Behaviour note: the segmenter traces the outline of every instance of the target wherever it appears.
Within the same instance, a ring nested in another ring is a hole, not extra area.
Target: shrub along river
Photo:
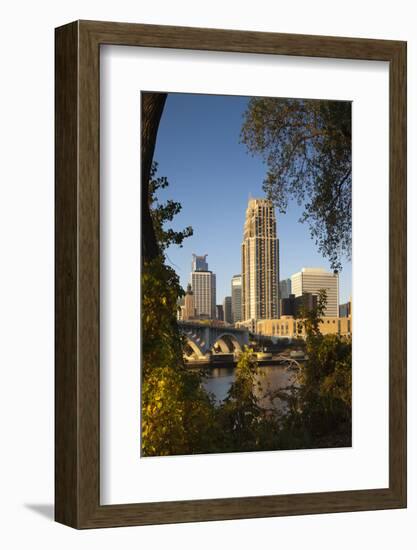
[[[260,399],[259,405],[265,408],[274,408],[278,410],[284,410],[284,402],[279,399],[275,399],[272,403],[268,396],[269,393],[293,385],[296,372],[287,368],[287,366],[281,365],[272,365],[270,366],[263,366],[259,367],[260,374],[256,378],[255,394]],[[224,400],[227,396],[229,389],[235,378],[235,367],[229,366],[210,367],[208,377],[204,379],[203,384],[206,390],[210,392],[214,395],[217,402]]]

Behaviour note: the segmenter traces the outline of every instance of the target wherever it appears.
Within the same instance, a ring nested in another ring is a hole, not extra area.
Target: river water
[[[294,383],[295,374],[294,371],[288,371],[286,366],[278,365],[273,366],[260,366],[260,375],[256,377],[255,394],[260,398],[259,405],[265,408],[273,408],[283,411],[285,408],[285,403],[279,399],[274,399],[273,403],[266,395],[269,392],[288,387]],[[204,380],[203,384],[206,390],[210,392],[214,395],[217,402],[224,400],[232,383],[235,378],[235,368],[230,366],[213,367],[210,371],[210,376]]]

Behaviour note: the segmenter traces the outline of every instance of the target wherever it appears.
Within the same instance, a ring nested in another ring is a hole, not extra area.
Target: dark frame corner
[[[77,528],[90,528],[199,521],[398,508],[406,508],[406,42],[238,31],[86,21],[78,21],[55,29],[55,91],[56,133],[55,138],[56,246],[55,413],[55,521]],[[109,44],[233,52],[387,61],[390,68],[390,189],[389,270],[390,284],[389,345],[389,487],[384,489],[189,501],[101,506],[99,500],[99,102],[99,52],[101,44]]]

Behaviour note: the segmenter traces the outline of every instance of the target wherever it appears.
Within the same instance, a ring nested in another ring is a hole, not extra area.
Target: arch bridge
[[[218,353],[237,353],[243,350],[244,346],[249,344],[249,334],[248,330],[225,325],[221,326],[204,323],[200,323],[196,321],[179,321],[178,324],[182,333],[186,338],[189,349],[185,351],[185,355],[191,358],[193,356],[197,359],[203,359],[209,352]]]

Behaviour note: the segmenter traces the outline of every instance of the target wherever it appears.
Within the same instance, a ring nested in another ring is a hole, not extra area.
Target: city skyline
[[[344,266],[347,276],[342,285],[341,300],[350,295],[350,264],[341,257],[340,250],[350,257],[351,241],[351,102],[289,98],[214,96],[146,92],[142,94],[142,157],[149,137],[148,124],[157,109],[163,109],[152,162],[148,196],[151,220],[142,215],[142,232],[141,325],[143,345],[141,368],[141,456],[169,456],[345,447],[352,447],[352,304],[344,304],[339,316],[339,270]],[[153,254],[146,255],[154,236],[157,244]],[[280,301],[279,288],[283,288],[288,297]],[[328,262],[319,256],[318,249],[329,257]]]
[[[207,255],[199,256],[193,253],[191,267],[190,280],[185,291],[185,296],[179,302],[178,320],[188,320],[209,319],[224,321],[232,324],[239,323],[243,326],[248,320],[257,322],[263,319],[271,320],[295,314],[287,311],[289,303],[302,297],[312,300],[310,307],[317,303],[318,294],[323,288],[327,293],[327,303],[323,317],[347,317],[351,311],[351,297],[347,302],[341,303],[339,295],[339,273],[335,271],[327,271],[323,268],[305,267],[287,279],[277,279],[276,285],[279,293],[279,305],[276,314],[245,317],[245,309],[243,301],[243,281],[245,277],[240,274],[235,274],[231,279],[231,294],[224,297],[222,304],[218,304],[216,298],[216,274],[211,271],[206,260]],[[199,278],[210,277],[211,284],[204,283],[202,288]],[[211,308],[201,308],[200,302],[211,302]],[[187,299],[193,296],[192,301],[187,303]],[[343,313],[339,312],[342,307]],[[248,326],[253,326],[250,322]],[[195,289],[194,293],[193,282]]]
[[[154,158],[158,163],[158,175],[167,177],[170,185],[161,195],[161,200],[171,199],[181,202],[182,210],[171,225],[175,229],[181,229],[189,225],[193,227],[194,235],[185,240],[182,248],[171,246],[167,252],[167,261],[177,272],[184,290],[189,281],[191,254],[207,255],[210,266],[217,279],[217,304],[222,304],[225,297],[231,295],[230,282],[234,274],[241,273],[241,248],[247,203],[250,196],[265,197],[261,184],[265,176],[265,165],[258,159],[247,155],[245,147],[239,143],[239,134],[243,116],[249,97],[202,96],[190,94],[169,94],[158,134],[157,145]],[[280,242],[280,280],[289,278],[304,267],[319,267],[331,271],[329,262],[319,254],[306,225],[298,222],[303,209],[294,203],[289,203],[286,215],[275,209],[277,235]],[[342,270],[339,275],[340,291],[339,295],[340,303],[347,302],[351,295],[351,263],[342,259]]]

